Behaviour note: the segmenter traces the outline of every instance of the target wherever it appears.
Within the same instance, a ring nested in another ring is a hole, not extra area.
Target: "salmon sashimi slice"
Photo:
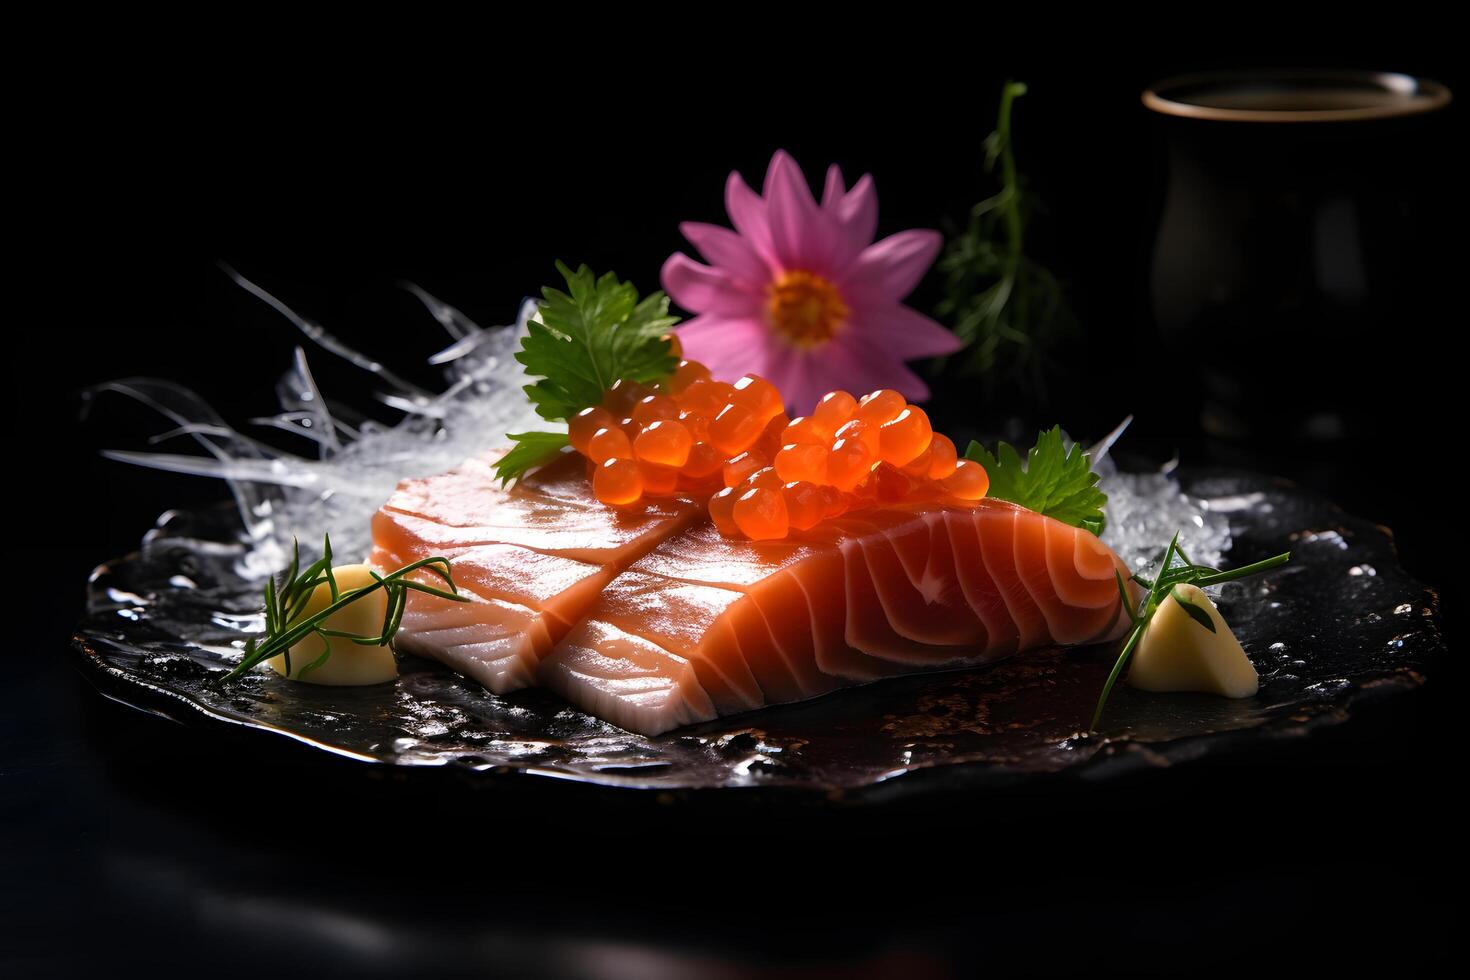
[[[405,481],[373,519],[373,565],[385,571],[435,554],[451,559],[456,585],[474,602],[457,603],[410,591],[397,644],[407,651],[437,659],[479,681],[496,694],[533,684],[540,659],[578,623],[622,570],[700,516],[700,506],[692,500],[667,499],[628,511],[614,511],[597,501],[588,487],[579,457],[561,458],[507,490],[499,486],[490,463],[494,453],[437,476]],[[443,586],[426,573],[418,574],[425,583]]]
[[[741,593],[719,587],[680,581],[630,569],[616,580],[588,613],[589,621],[605,624],[649,642],[690,662],[703,688],[722,715],[762,707],[766,702],[762,687],[739,645],[736,626],[749,628],[749,618],[725,616],[731,606],[744,597]]]
[[[401,650],[437,660],[499,694],[533,685],[541,653],[553,645],[544,620],[532,609],[512,603],[470,595],[471,602],[457,603],[413,592],[394,643]]]
[[[987,663],[1029,648],[1114,639],[1126,628],[1114,575],[1127,567],[1092,534],[1006,502],[984,500],[971,507],[913,504],[845,516],[776,545],[726,539],[701,524],[671,537],[612,581],[578,627],[542,662],[541,679],[583,709],[629,730],[655,735],[703,717],[805,698],[895,673]],[[605,660],[618,661],[617,649],[597,644],[608,636],[638,638],[636,656],[623,666],[599,661],[597,671],[571,669],[595,652]],[[649,673],[663,663],[667,670],[658,698],[641,698]],[[708,701],[709,712],[690,709]]]
[[[860,677],[867,681],[902,672],[850,647],[845,638],[846,607],[842,555],[821,532],[777,541],[759,542],[726,538],[712,524],[702,523],[672,537],[634,565],[631,569],[672,579],[745,593],[759,586],[762,597],[760,607],[768,625],[808,618],[811,625],[809,638],[796,629],[770,629],[784,659],[801,663],[801,671],[837,677]]]
[[[633,731],[653,732],[714,719],[719,714],[698,679],[690,662],[643,638],[622,631],[607,623],[590,621],[574,630],[540,665],[540,680],[546,687],[594,715]]]
[[[645,734],[656,734],[689,722],[679,720],[689,705],[707,705],[699,720],[752,710],[763,706],[811,697],[843,685],[842,678],[823,674],[815,665],[810,629],[789,628],[791,623],[802,623],[809,617],[804,597],[797,588],[799,618],[782,618],[778,630],[752,597],[737,590],[681,581],[630,569],[615,581],[581,627],[576,628],[541,663],[541,680],[577,706],[619,726]],[[639,688],[609,682],[644,676],[649,650],[656,650],[678,675],[668,677],[679,695],[666,698],[666,715],[651,711]],[[586,662],[589,650],[616,661],[615,650],[597,643],[609,636],[637,639],[638,653],[629,664],[615,667],[602,663],[589,679],[570,676],[568,664]],[[785,583],[781,590],[789,596],[794,583]]]
[[[807,532],[811,540],[824,540],[836,557],[823,562],[807,562],[801,573],[810,596],[843,595],[839,604],[826,597],[814,602],[817,633],[828,638],[820,647],[824,670],[855,681],[955,663],[959,646],[983,645],[988,637],[958,588],[947,539],[935,548],[935,535],[942,511],[929,504],[926,508],[895,508],[851,514]],[[843,610],[840,620],[833,617],[830,606]]]
[[[370,564],[381,570],[394,569],[422,557],[439,554],[452,560],[456,587],[472,602],[460,603],[410,591],[396,642],[405,651],[437,659],[476,679],[494,693],[503,693],[533,684],[538,660],[579,620],[617,571],[610,566],[592,565],[507,545],[478,545],[465,548],[439,549],[413,542],[395,551],[380,543],[370,555]],[[414,578],[441,589],[444,583],[422,570]]]
[[[974,518],[979,557],[992,586],[1003,603],[1016,631],[1018,648],[1025,651],[1045,644],[1047,636],[1047,622],[1036,597],[1031,592],[1016,562],[1016,527],[1018,520],[1023,520],[1016,507],[987,507],[977,509]]]
[[[471,544],[511,544],[586,562],[624,567],[702,513],[702,504],[687,498],[651,499],[631,510],[611,508],[596,500],[586,479],[581,456],[569,453],[505,490],[500,486],[488,461],[499,454],[471,459],[454,470],[428,478],[404,480],[372,521],[375,544],[400,528],[442,549]]]
[[[988,647],[999,660],[1020,650],[1019,632],[998,585],[987,569],[982,554],[978,527],[971,513],[958,510],[943,514],[945,534],[950,543],[959,586],[966,601],[986,630]]]
[[[1129,570],[1096,536],[1012,504],[988,499],[969,506],[914,502],[853,512],[772,543],[726,538],[708,521],[699,500],[659,499],[630,509],[609,508],[593,498],[580,457],[568,454],[506,490],[495,481],[492,453],[433,478],[406,480],[374,518],[373,565],[386,570],[434,554],[450,558],[463,603],[411,592],[397,642],[402,649],[440,660],[499,694],[541,683],[600,719],[648,735],[903,673],[987,663],[1031,648],[1111,640],[1126,627],[1114,576]]]

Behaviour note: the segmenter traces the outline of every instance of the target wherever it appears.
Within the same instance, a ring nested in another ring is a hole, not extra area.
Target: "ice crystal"
[[[317,345],[376,376],[382,388],[377,397],[405,415],[393,426],[371,421],[348,424],[333,409],[317,387],[301,347],[276,388],[282,412],[252,423],[293,432],[313,443],[314,455],[297,454],[248,437],[227,424],[198,394],[174,382],[138,378],[109,382],[93,390],[122,393],[153,407],[176,425],[153,441],[190,435],[209,453],[205,456],[160,452],[107,451],[108,458],[164,470],[222,478],[231,488],[248,539],[253,545],[243,571],[261,575],[277,569],[294,536],[308,552],[329,532],[339,555],[366,556],[370,546],[370,518],[402,479],[443,471],[503,443],[506,431],[544,428],[521,390],[527,380],[513,356],[537,305],[524,300],[515,324],[482,329],[458,310],[415,287],[409,287],[448,334],[451,344],[430,360],[444,367],[446,388],[434,394],[404,381],[379,362],[360,353],[247,280],[231,273],[240,285],[276,309]]]
[[[1219,566],[1232,541],[1228,516],[1210,509],[1209,502],[1184,493],[1174,475],[1173,462],[1157,471],[1137,473],[1119,471],[1110,458],[1104,457],[1094,465],[1101,475],[1100,486],[1108,496],[1106,509],[1107,522],[1101,537],[1131,568],[1141,573],[1156,566],[1168,541],[1178,532],[1181,546],[1192,560],[1199,564]]]

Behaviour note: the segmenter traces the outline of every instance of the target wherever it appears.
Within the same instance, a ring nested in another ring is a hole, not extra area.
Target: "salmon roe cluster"
[[[915,500],[977,501],[985,496],[990,480],[981,465],[959,458],[950,439],[932,431],[927,415],[893,390],[878,390],[858,399],[841,390],[827,394],[808,417],[788,418],[779,391],[765,379],[749,374],[732,384],[713,380],[707,367],[682,359],[670,379],[651,387],[620,381],[608,391],[601,405],[582,410],[568,425],[571,445],[587,458],[594,494],[602,503],[625,507],[648,497],[710,493],[709,516],[724,535],[761,540],[778,539],[855,509]]]

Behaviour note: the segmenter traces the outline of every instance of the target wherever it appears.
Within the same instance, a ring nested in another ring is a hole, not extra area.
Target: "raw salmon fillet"
[[[534,684],[540,658],[587,613],[610,582],[632,563],[701,516],[701,506],[692,500],[672,498],[652,502],[632,512],[610,509],[593,498],[580,456],[565,456],[507,490],[494,478],[493,463],[504,451],[473,458],[456,469],[429,478],[405,480],[374,517],[372,564],[385,571],[436,554],[451,559],[455,583],[473,601],[461,604],[410,591],[396,645],[407,651],[437,659],[498,694]],[[443,585],[424,575],[428,584]]]
[[[1092,534],[1007,502],[984,500],[973,506],[914,504],[853,513],[777,543],[728,540],[707,524],[698,524],[666,540],[610,583],[579,624],[539,663],[540,681],[576,705],[623,728],[649,735],[727,714],[805,698],[898,673],[982,664],[1037,647],[1097,642],[1118,637],[1126,628],[1113,572],[1129,573],[1124,563]]]
[[[579,457],[567,456],[505,491],[492,478],[490,455],[433,478],[405,481],[375,518],[373,564],[386,569],[435,553],[452,559],[456,584],[474,600],[458,604],[411,592],[398,642],[403,649],[439,660],[499,693],[541,683],[582,709],[630,731],[651,735],[721,716],[801,699],[892,675],[987,663],[1031,648],[1112,640],[1126,628],[1113,573],[1129,570],[1096,536],[1007,502],[986,500],[967,506],[914,502],[847,514],[779,541],[756,542],[723,538],[695,500],[661,499],[629,512],[606,507],[593,498]]]

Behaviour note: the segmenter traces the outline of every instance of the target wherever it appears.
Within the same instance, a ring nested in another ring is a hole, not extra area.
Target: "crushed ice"
[[[1105,527],[1101,537],[1132,569],[1147,576],[1155,572],[1170,539],[1178,532],[1180,547],[1193,563],[1217,567],[1233,543],[1226,508],[1212,506],[1211,501],[1185,494],[1174,475],[1177,457],[1155,472],[1120,472],[1108,453],[1134,419],[1131,415],[1105,437],[1088,449],[1093,471],[1099,474],[1099,487],[1107,496]]]
[[[300,539],[303,553],[318,553],[323,533],[331,533],[335,554],[364,557],[370,548],[370,518],[402,479],[444,471],[503,442],[505,432],[545,428],[521,390],[527,379],[514,356],[537,304],[524,300],[515,324],[485,329],[420,289],[412,290],[448,334],[452,344],[431,360],[444,366],[446,387],[437,395],[403,381],[377,361],[359,353],[242,277],[234,276],[241,285],[276,309],[315,343],[377,377],[382,401],[405,414],[401,421],[390,426],[369,420],[351,425],[336,417],[319,391],[300,347],[276,390],[283,412],[255,423],[294,432],[313,444],[312,455],[293,453],[250,438],[228,425],[199,395],[179,384],[155,379],[123,379],[94,389],[126,394],[156,409],[176,426],[158,438],[191,435],[210,455],[109,451],[108,458],[170,471],[221,478],[231,487],[251,549],[242,572],[253,575],[269,574],[281,568],[293,537]]]
[[[1101,537],[1131,568],[1141,573],[1156,567],[1163,549],[1177,530],[1181,546],[1193,562],[1217,567],[1232,544],[1228,515],[1211,509],[1209,501],[1183,493],[1169,466],[1158,472],[1128,473],[1118,471],[1110,458],[1103,458],[1095,466],[1101,475],[1099,485],[1108,496],[1106,508],[1107,522]]]
[[[405,415],[396,425],[367,421],[350,424],[332,410],[314,381],[304,351],[298,347],[290,367],[276,386],[282,412],[252,423],[297,434],[314,445],[312,457],[283,450],[237,432],[186,386],[157,379],[136,378],[110,382],[93,390],[123,393],[152,407],[176,425],[153,441],[188,435],[210,455],[109,451],[108,458],[164,470],[223,478],[231,489],[251,548],[242,571],[253,576],[278,571],[294,536],[306,552],[315,551],[324,533],[330,533],[337,555],[365,556],[370,546],[370,518],[401,479],[444,471],[503,442],[504,432],[545,428],[521,391],[527,377],[513,357],[537,304],[524,300],[514,324],[486,329],[417,287],[409,287],[449,335],[451,343],[429,361],[445,368],[446,389],[434,394],[404,381],[379,362],[356,351],[251,282],[230,271],[237,283],[281,313],[314,343],[375,376],[383,388],[377,397]],[[1163,546],[1177,530],[1188,556],[1202,564],[1217,565],[1231,544],[1228,516],[1180,490],[1171,465],[1150,473],[1120,473],[1107,452],[1122,427],[1094,448],[1095,465],[1109,499],[1103,539],[1135,570],[1156,564]]]

